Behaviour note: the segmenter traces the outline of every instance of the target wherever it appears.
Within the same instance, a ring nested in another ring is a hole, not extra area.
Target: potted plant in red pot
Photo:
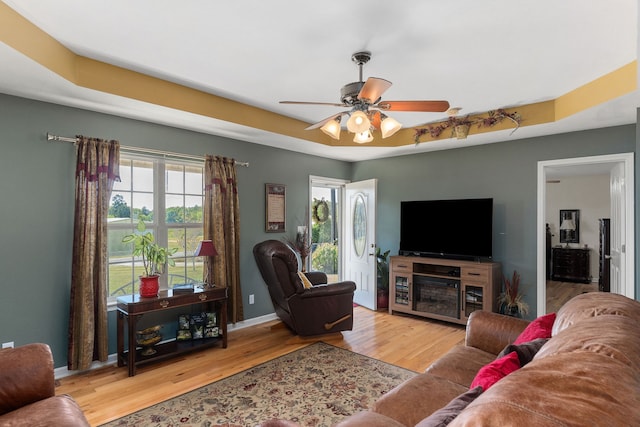
[[[159,275],[164,273],[166,263],[172,266],[176,264],[171,257],[177,250],[177,248],[170,249],[162,247],[157,244],[153,235],[150,231],[146,231],[146,226],[143,220],[140,219],[137,226],[137,232],[124,236],[122,240],[123,243],[133,243],[133,256],[141,256],[145,272],[145,276],[140,276],[140,297],[157,297],[159,288]]]

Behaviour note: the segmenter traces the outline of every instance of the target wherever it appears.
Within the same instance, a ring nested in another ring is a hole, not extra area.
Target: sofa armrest
[[[62,394],[53,397],[38,401],[32,404],[17,409],[6,414],[0,415],[0,426],[9,426],[16,427],[20,426],[75,427],[89,427],[90,425],[76,401],[69,395]]]
[[[320,284],[326,284],[328,280],[327,281],[327,277],[326,273],[319,271],[313,271],[309,272],[305,272],[304,274],[314,286]]]
[[[51,397],[55,395],[55,388],[52,352],[47,344],[35,343],[11,349],[0,350],[0,415],[7,413],[37,401]]]
[[[513,343],[520,333],[525,329],[529,322],[525,320],[482,310],[477,310],[472,312],[467,322],[465,342],[467,346],[471,346],[496,355],[502,351],[507,345]]]

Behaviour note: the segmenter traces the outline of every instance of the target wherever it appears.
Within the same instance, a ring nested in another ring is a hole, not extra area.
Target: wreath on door
[[[314,199],[312,207],[312,214],[313,220],[317,223],[324,223],[329,217],[329,207],[327,202],[324,198],[320,200]]]

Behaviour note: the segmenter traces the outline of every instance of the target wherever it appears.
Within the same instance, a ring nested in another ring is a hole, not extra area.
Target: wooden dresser
[[[557,281],[564,281],[584,283],[591,283],[590,270],[590,249],[555,247],[552,251],[552,280]]]

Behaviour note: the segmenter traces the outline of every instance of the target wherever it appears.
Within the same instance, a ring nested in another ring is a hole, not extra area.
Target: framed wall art
[[[265,188],[266,200],[266,217],[265,232],[285,232],[286,208],[286,186],[281,184],[266,184]]]
[[[580,210],[568,210],[560,210],[560,243],[580,243]]]

